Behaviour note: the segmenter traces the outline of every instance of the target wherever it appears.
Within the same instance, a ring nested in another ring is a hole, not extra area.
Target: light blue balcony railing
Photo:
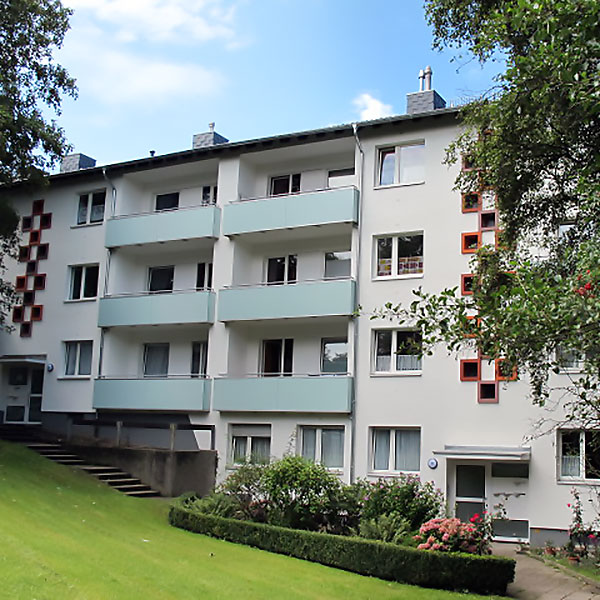
[[[242,286],[219,290],[218,320],[225,322],[270,319],[293,318],[325,316],[340,316],[351,315],[355,310],[355,281],[350,279],[331,279],[279,285],[265,284],[257,286]]]
[[[353,378],[347,375],[327,376],[279,376],[273,377],[251,376],[240,378],[218,378],[214,380],[213,410],[237,412],[284,412],[307,413],[349,413],[351,409],[353,386]]]
[[[155,293],[149,294],[109,296],[100,299],[98,323],[99,327],[169,324],[200,323],[214,323],[214,316],[215,294],[211,291],[175,291],[171,293]]]
[[[324,190],[233,202],[224,207],[223,224],[223,234],[229,236],[264,231],[341,223],[358,223],[358,214],[359,192],[354,186]]]
[[[190,411],[208,411],[210,407],[211,380],[201,377],[195,378],[187,377],[178,377],[137,379],[119,378],[99,378],[94,382],[93,409],[130,410]]]
[[[106,231],[105,244],[107,248],[141,244],[147,244],[187,239],[210,238],[218,238],[220,228],[220,209],[214,205],[189,207],[172,210],[133,215],[111,217],[106,224]]]

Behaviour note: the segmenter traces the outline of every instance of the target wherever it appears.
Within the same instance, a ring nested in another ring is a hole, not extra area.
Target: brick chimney
[[[421,70],[419,74],[419,92],[407,93],[407,114],[414,114],[431,111],[446,107],[446,102],[436,91],[432,89],[432,69],[428,65],[425,70]]]
[[[86,155],[79,153],[75,153],[73,154],[67,155],[61,160],[60,171],[62,173],[72,172],[93,167],[96,165],[96,160]]]
[[[215,122],[209,124],[209,131],[204,133],[195,134],[193,137],[192,149],[195,149],[213,146],[219,144],[227,143],[229,140],[219,134],[215,130]]]

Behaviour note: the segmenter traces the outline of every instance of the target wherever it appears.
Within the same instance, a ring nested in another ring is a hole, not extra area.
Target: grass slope
[[[354,598],[447,600],[462,598],[476,599],[480,596],[450,593],[395,584],[197,535],[170,527],[167,522],[167,503],[160,500],[125,497],[86,475],[53,463],[18,445],[0,442],[0,598],[21,599],[175,599],[198,598],[222,599],[284,598],[288,600],[299,598]]]

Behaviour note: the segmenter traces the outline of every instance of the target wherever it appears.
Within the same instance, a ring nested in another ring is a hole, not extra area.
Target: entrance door
[[[8,382],[6,398],[6,406],[4,419],[5,423],[39,423],[41,419],[41,409],[44,372],[43,367],[34,367],[17,365],[8,367]]]
[[[456,516],[464,522],[468,522],[471,517],[476,513],[481,514],[486,510],[486,470],[484,465],[456,465],[455,490]]]

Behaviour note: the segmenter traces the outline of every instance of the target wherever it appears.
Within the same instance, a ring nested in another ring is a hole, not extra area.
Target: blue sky
[[[100,165],[147,156],[151,149],[161,154],[190,148],[192,134],[207,130],[207,123],[215,121],[217,131],[232,141],[236,141],[405,112],[405,94],[418,89],[418,70],[432,65],[434,87],[448,102],[483,93],[490,85],[495,69],[493,65],[483,68],[474,60],[451,61],[455,51],[440,53],[431,49],[432,33],[426,24],[422,0],[62,0],[74,10],[64,47],[56,57],[78,81],[79,97],[77,101],[65,100],[59,121],[75,150],[93,156]]]

